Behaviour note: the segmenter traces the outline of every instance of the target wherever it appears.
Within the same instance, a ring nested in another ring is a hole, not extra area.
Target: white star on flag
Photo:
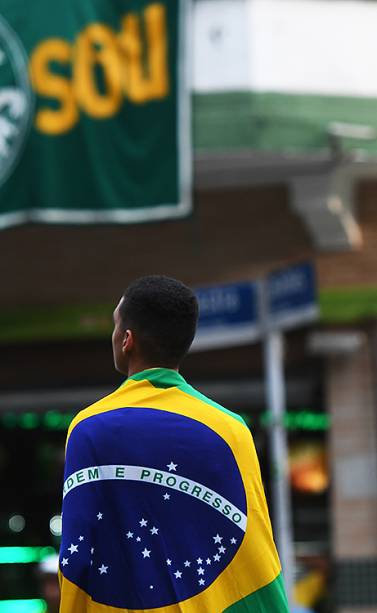
[[[223,538],[224,537],[221,537],[218,533],[217,535],[213,537],[215,544],[219,543],[220,545],[221,543],[221,542]]]
[[[184,566],[186,567],[190,567],[191,566],[191,562],[187,560],[184,562]]]
[[[140,542],[141,540],[142,539],[138,536],[136,539],[137,542]]]
[[[158,531],[159,529],[155,527],[152,527],[150,530],[151,534],[153,535],[158,534]]]
[[[90,560],[90,564],[92,567],[93,563],[93,560]]]
[[[71,545],[68,549],[69,552],[70,550],[71,556],[74,552],[78,552],[78,546],[76,545],[71,544]]]
[[[79,541],[83,541],[84,539],[84,537],[83,536],[79,536]]]
[[[171,460],[170,464],[166,465],[168,467],[169,471],[169,472],[174,471],[176,471],[176,469],[178,465],[173,463]]]
[[[169,500],[170,498],[170,494],[166,493],[165,493],[163,497],[165,501],[166,500]]]
[[[202,586],[205,585],[205,581],[204,579],[200,579],[198,583],[200,583],[198,584]]]
[[[61,563],[62,565],[63,566],[69,565],[68,564],[69,562],[67,558],[63,558]]]
[[[102,564],[102,566],[98,568],[99,571],[101,575],[103,574],[107,574],[107,572],[108,566],[104,566],[104,564]]]
[[[199,575],[203,575],[205,571],[203,568],[204,567],[199,567],[197,570],[197,571]]]
[[[133,538],[133,533],[129,531],[128,531],[127,535],[126,533],[127,539]]]
[[[198,558],[197,560],[197,564],[201,565],[203,561],[201,558]]]
[[[170,559],[167,559],[166,562],[168,566],[171,566],[172,562]]]
[[[180,578],[182,577],[182,573],[181,572],[177,570],[174,574],[176,578]]]
[[[143,527],[147,526],[148,521],[143,518],[142,518],[140,522],[139,523],[141,527]]]
[[[209,565],[211,564],[211,559],[209,558],[206,559],[206,564]]]
[[[222,546],[218,548],[219,553],[224,554],[226,550],[227,549],[223,546]]]
[[[94,552],[94,547],[92,547],[90,551],[92,555]]]
[[[103,516],[103,515],[100,511],[97,515],[97,519],[100,520],[102,520]]]
[[[215,554],[213,557],[216,562],[217,560],[217,562],[221,560],[219,559],[221,559],[219,554]]]
[[[230,544],[236,544],[237,543],[237,539],[236,539],[233,537],[230,542],[232,543]]]
[[[151,550],[147,550],[146,547],[142,552],[143,558],[147,558],[146,557],[150,558],[150,556]]]
[[[150,589],[153,590],[154,588],[154,586],[152,585],[150,585]]]

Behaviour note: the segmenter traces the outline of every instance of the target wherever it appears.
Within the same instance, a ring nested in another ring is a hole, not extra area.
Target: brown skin
[[[113,314],[114,326],[112,337],[113,357],[116,370],[121,373],[129,377],[139,372],[152,368],[165,367],[161,364],[151,364],[143,358],[138,341],[137,334],[130,329],[123,330],[121,317],[119,311],[120,306],[124,298],[122,298],[115,309]],[[178,371],[178,367],[173,369]]]

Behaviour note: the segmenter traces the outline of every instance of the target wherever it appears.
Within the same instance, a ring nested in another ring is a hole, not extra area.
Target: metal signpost
[[[291,605],[294,577],[294,560],[288,450],[287,434],[284,424],[284,415],[286,408],[286,400],[284,370],[284,331],[304,325],[317,320],[319,313],[317,302],[315,272],[312,264],[305,263],[274,272],[262,281],[261,294],[261,316],[263,332],[267,403],[271,413],[270,436],[270,456],[272,479],[272,490],[274,515],[273,522],[276,540],[280,556],[289,600]]]
[[[271,413],[270,436],[270,458],[272,470],[273,522],[276,541],[282,565],[288,597],[292,598],[294,567],[294,559],[289,477],[287,436],[284,424],[284,416],[286,405],[284,370],[284,331],[316,321],[319,314],[314,267],[310,262],[292,266],[276,272],[257,282],[246,282],[198,289],[196,293],[199,301],[200,312],[198,332],[192,348],[196,351],[250,343],[262,340],[264,347],[264,364],[266,384],[266,400]]]

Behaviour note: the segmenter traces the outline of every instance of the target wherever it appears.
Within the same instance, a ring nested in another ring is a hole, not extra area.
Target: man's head
[[[130,375],[139,370],[155,367],[176,368],[189,349],[195,334],[198,315],[198,304],[195,295],[187,286],[176,280],[168,277],[155,275],[143,277],[135,281],[127,288],[114,312],[114,330],[112,339],[115,368],[120,372]]]

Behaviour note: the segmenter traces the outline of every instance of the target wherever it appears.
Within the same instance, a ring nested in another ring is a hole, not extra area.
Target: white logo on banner
[[[32,116],[33,102],[33,96],[28,75],[28,66],[26,53],[19,38],[0,14],[0,187],[12,172],[18,160],[28,133]]]

